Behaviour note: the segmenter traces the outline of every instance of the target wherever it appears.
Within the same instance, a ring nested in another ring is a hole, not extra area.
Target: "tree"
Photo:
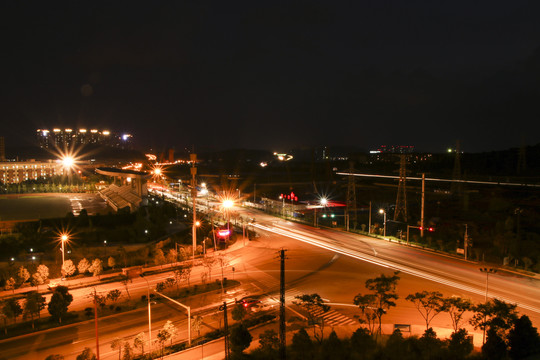
[[[448,313],[451,319],[454,332],[457,332],[460,328],[465,312],[471,310],[472,304],[470,300],[459,297],[451,297],[444,299],[444,309],[443,311]]]
[[[489,328],[487,331],[487,336],[485,344],[482,347],[482,353],[490,360],[501,360],[507,358],[507,345],[504,340],[499,334],[495,328]]]
[[[353,303],[358,306],[361,311],[363,319],[359,319],[361,323],[367,323],[370,334],[374,334],[374,329],[377,316],[376,308],[377,300],[376,296],[373,294],[369,294],[363,295],[359,294],[354,297]]]
[[[444,310],[444,301],[441,293],[437,291],[433,291],[429,292],[424,290],[424,291],[411,294],[406,297],[406,300],[412,302],[420,313],[424,319],[426,324],[426,330],[429,329],[429,325],[432,319],[442,311]]]
[[[291,345],[293,355],[295,359],[303,360],[313,358],[313,344],[305,328],[301,328],[298,332],[293,335],[292,342],[292,347]]]
[[[329,335],[327,340],[323,343],[322,350],[322,354],[323,358],[328,359],[345,359],[348,354],[348,349],[345,349],[342,342],[338,337],[333,329]]]
[[[22,266],[18,269],[17,276],[19,279],[21,287],[30,277],[30,274],[26,268]]]
[[[280,344],[279,340],[278,335],[275,330],[271,329],[267,329],[263,333],[259,335],[259,345],[260,349],[266,352],[274,352],[278,350]]]
[[[173,263],[177,262],[178,256],[178,252],[174,249],[170,249],[167,254],[167,262],[169,263]]]
[[[176,336],[178,331],[177,330],[176,326],[169,320],[167,320],[163,327],[164,330],[167,331],[170,336],[171,344],[172,346],[172,339]]]
[[[92,273],[93,276],[98,276],[98,280],[100,275],[103,271],[103,266],[102,262],[99,258],[95,258],[97,259],[94,259],[91,265],[88,270],[88,271]]]
[[[111,341],[111,345],[110,345],[112,350],[118,350],[118,359],[121,360],[122,344],[122,339],[121,339],[117,337]]]
[[[453,358],[457,360],[465,359],[472,351],[474,347],[472,337],[468,335],[467,329],[462,328],[452,333],[448,342],[448,349],[450,354],[452,354]]]
[[[197,336],[200,336],[200,332],[203,322],[203,318],[199,315],[195,315],[191,325],[193,330],[197,332]]]
[[[232,328],[230,335],[230,341],[231,351],[234,356],[240,356],[244,350],[248,348],[252,340],[252,336],[249,332],[247,328],[241,323],[239,325]]]
[[[493,329],[503,341],[506,339],[506,335],[508,331],[512,326],[517,317],[516,304],[509,304],[501,300],[494,299],[485,303],[479,304],[473,307],[474,314],[470,322],[475,329],[479,328],[487,332],[488,329]],[[494,343],[498,341],[492,336]]]
[[[158,341],[160,345],[161,356],[162,355],[163,357],[163,353],[164,345],[171,337],[171,334],[166,330],[164,329],[162,329],[158,331],[157,336]]]
[[[162,250],[160,249],[156,249],[154,255],[154,261],[155,265],[159,265],[161,269],[163,265],[166,264],[166,259]]]
[[[322,299],[319,294],[313,293],[315,294],[306,294],[295,296],[298,301],[293,301],[294,304],[303,308],[307,313],[308,320],[308,324],[313,326],[313,330],[314,336],[319,342],[322,342],[324,335],[324,318],[317,315],[328,312],[330,310],[330,306],[326,305]],[[316,330],[316,326],[318,326],[320,330],[320,336]]]
[[[427,328],[421,338],[418,341],[419,348],[424,359],[439,359],[443,358],[443,342],[437,338],[435,331],[431,328]]]
[[[387,276],[383,274],[376,278],[366,280],[365,285],[366,289],[372,292],[375,297],[375,311],[378,321],[378,334],[382,335],[382,316],[392,307],[396,306],[395,300],[397,300],[398,296],[396,292],[397,283],[399,279],[399,271],[395,271],[392,276]],[[356,296],[362,296],[360,293]]]
[[[190,276],[192,271],[193,265],[192,263],[186,263],[182,269],[182,278],[186,280],[188,284],[188,288],[190,285]]]
[[[65,276],[70,276],[74,274],[76,270],[76,268],[72,260],[68,259],[67,261],[66,259],[62,267],[62,275]]]
[[[528,316],[524,315],[514,321],[513,327],[509,332],[507,337],[509,346],[510,347],[509,354],[511,359],[527,359],[540,358],[540,338],[536,328],[532,326],[532,323]]]
[[[247,314],[247,309],[241,304],[236,304],[232,309],[231,311],[231,315],[233,319],[233,320],[243,322],[244,319]]]
[[[5,316],[13,319],[14,323],[16,323],[16,321],[17,317],[21,315],[23,311],[22,308],[17,299],[13,298],[8,298],[10,299],[5,300],[2,309],[2,311]]]
[[[129,342],[127,341],[125,341],[123,345],[123,355],[122,360],[129,360],[133,359],[133,351],[131,346]]]
[[[223,294],[224,288],[224,268],[228,266],[229,266],[230,261],[228,257],[225,255],[221,253],[217,256],[217,262],[219,263],[221,270],[221,289]]]
[[[352,352],[358,354],[358,357],[354,357],[361,359],[371,358],[371,354],[375,351],[377,345],[376,341],[372,336],[372,332],[364,328],[359,328],[351,335],[350,341]]]
[[[90,264],[86,258],[83,258],[83,259],[79,261],[78,266],[77,266],[79,274],[83,275],[87,272],[90,267]]]
[[[34,328],[34,315],[38,315],[39,318],[40,311],[45,308],[45,299],[42,295],[37,292],[30,292],[26,294],[25,300],[24,311],[25,316],[30,316],[32,323],[32,328]]]
[[[110,290],[107,294],[107,299],[111,300],[114,303],[116,303],[120,297],[121,295],[121,291],[117,289],[112,289],[114,290]]]
[[[202,262],[203,266],[207,269],[208,275],[208,277],[211,281],[211,276],[212,268],[216,265],[217,261],[217,259],[211,256],[206,256],[208,257],[203,258]]]
[[[134,339],[134,347],[141,350],[141,358],[144,353],[144,346],[146,339],[144,332],[140,332]]]
[[[10,277],[10,278],[6,280],[5,286],[5,290],[7,291],[12,290],[13,294],[14,292],[14,291],[16,283],[15,279],[12,277]]]
[[[37,268],[35,273],[32,276],[32,282],[38,289],[38,286],[44,284],[47,280],[49,276],[49,270],[47,266],[42,264],[40,264]]]
[[[77,360],[96,360],[96,356],[90,348],[86,347],[85,347],[82,353],[77,356],[76,359]]]
[[[121,279],[120,281],[124,286],[129,300],[130,298],[131,300],[130,294],[128,289],[128,285],[130,281],[129,277],[126,275],[120,275]]]
[[[48,310],[54,320],[61,323],[62,318],[67,312],[69,306],[73,300],[73,296],[68,292],[68,288],[64,286],[59,286],[55,288],[55,289],[48,305]]]
[[[108,267],[114,269],[114,268],[116,265],[116,261],[114,257],[112,256],[111,255],[108,259]]]

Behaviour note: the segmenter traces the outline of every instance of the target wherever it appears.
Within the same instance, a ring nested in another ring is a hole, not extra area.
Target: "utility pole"
[[[281,360],[286,360],[286,345],[285,310],[285,253],[286,249],[281,249],[280,252],[280,308],[279,331],[279,339],[280,343],[279,352]]]
[[[94,302],[95,322],[95,327],[96,347],[96,359],[98,360],[100,359],[99,350],[99,346],[98,327],[98,320],[97,301],[97,295],[95,287],[94,290]]]
[[[193,153],[194,154],[190,154],[190,159],[192,163],[191,172],[192,177],[191,184],[192,188],[191,189],[191,194],[193,202],[193,215],[192,236],[192,256],[193,262],[195,258],[196,240],[196,199],[197,195],[196,182],[196,178],[197,170],[196,165],[197,155]]]
[[[407,219],[407,212],[406,189],[406,155],[402,154],[400,156],[400,161],[399,178],[397,198],[396,203],[396,207],[394,215],[394,221],[398,221],[400,215],[406,223]]]
[[[356,177],[348,175],[348,180],[347,199],[346,206],[347,204],[345,220],[346,231],[349,231],[349,223],[351,218],[350,215],[352,211],[353,217],[352,215],[353,226],[356,230],[357,222],[357,215],[356,192],[356,186],[355,181]],[[355,172],[354,167],[354,163],[352,160],[350,163],[349,174],[353,174]]]
[[[422,183],[421,202],[421,223],[420,227],[421,229],[420,234],[423,239],[424,233],[424,214],[425,194],[425,175],[423,172],[422,177]]]
[[[229,340],[228,322],[227,313],[227,304],[224,300],[223,305],[221,305],[218,309],[224,312],[224,328],[225,336],[224,340],[225,346],[225,360],[229,360],[229,347],[230,349]]]
[[[372,209],[372,203],[370,200],[369,205],[369,218],[368,223],[369,221],[368,226],[368,234],[372,233],[371,232],[371,224],[372,220],[371,217],[372,213],[371,215]]]
[[[465,260],[467,260],[468,254],[468,226],[469,225],[465,224],[464,245],[464,256]]]

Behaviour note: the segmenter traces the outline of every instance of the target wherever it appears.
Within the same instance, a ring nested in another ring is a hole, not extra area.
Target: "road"
[[[317,229],[296,223],[280,220],[251,211],[246,211],[247,215],[257,219],[256,223],[252,224],[255,228],[293,239],[341,254],[351,259],[361,260],[362,263],[376,265],[379,269],[398,270],[404,275],[413,280],[411,288],[416,287],[418,292],[425,289],[425,284],[435,287],[446,287],[453,295],[461,294],[478,302],[484,301],[486,294],[486,273],[479,272],[479,268],[489,266],[438,253],[379,239],[338,231],[323,229]],[[517,304],[519,312],[529,315],[534,324],[538,324],[540,320],[540,282],[538,277],[525,276],[499,268],[497,273],[489,275],[488,290],[488,298],[496,298]],[[352,302],[344,293],[343,301]],[[340,274],[347,276],[347,269]],[[365,277],[361,277],[362,284]]]
[[[475,303],[483,302],[486,289],[486,275],[478,270],[479,264],[382,240],[332,230],[318,229],[281,220],[250,210],[240,210],[247,216],[255,218],[256,222],[250,225],[259,229],[260,237],[254,241],[248,241],[244,248],[240,239],[235,248],[227,252],[229,263],[225,270],[225,276],[242,281],[242,287],[238,293],[228,295],[229,300],[250,293],[266,294],[265,304],[277,306],[279,283],[279,264],[276,253],[282,248],[287,249],[286,271],[288,315],[296,315],[292,302],[295,296],[305,293],[318,293],[332,305],[332,310],[325,317],[329,325],[348,328],[352,331],[358,326],[354,317],[359,311],[351,304],[354,296],[365,291],[364,284],[366,280],[384,273],[391,274],[393,270],[401,270],[398,291],[400,297],[396,308],[391,309],[384,320],[386,332],[390,332],[392,323],[412,324],[421,332],[424,321],[412,304],[404,300],[407,295],[421,290],[440,291],[446,296],[456,295],[471,299]],[[93,321],[0,343],[2,350],[0,359],[44,359],[48,354],[57,353],[64,354],[66,359],[72,359],[86,346],[95,348]],[[495,297],[518,304],[519,313],[527,314],[537,327],[540,322],[540,291],[538,279],[500,271],[489,276],[489,297]],[[148,329],[146,307],[129,313],[112,316],[100,321],[100,351],[102,359],[114,359],[118,354],[110,349],[110,341],[116,337],[131,339],[138,333]],[[153,333],[162,326],[167,319],[172,319],[180,330],[177,340],[187,338],[187,326],[185,313],[164,304],[152,305],[152,321]],[[147,285],[144,279],[137,278],[128,286],[132,297],[136,298],[147,293]],[[440,315],[431,323],[440,335],[448,335],[451,324],[446,315]],[[88,296],[90,289],[73,290],[76,300],[73,307],[88,307]],[[208,330],[219,327],[219,314],[209,314],[204,320],[204,328]],[[222,297],[214,297],[192,302],[193,309],[211,304],[218,305]],[[151,288],[169,275],[159,274],[147,277]],[[107,284],[97,287],[98,291],[103,293],[119,285]],[[202,271],[202,267],[193,271],[192,280],[196,282]],[[219,276],[217,269],[213,271],[213,279]],[[478,332],[474,338],[478,345]]]

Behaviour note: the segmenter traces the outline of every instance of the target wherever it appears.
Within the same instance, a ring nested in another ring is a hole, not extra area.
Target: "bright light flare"
[[[225,199],[224,201],[223,199],[222,206],[227,209],[228,209],[234,206],[234,201],[230,199]]]
[[[328,203],[328,199],[324,197],[320,199],[320,203],[322,206],[326,206]]]
[[[63,167],[68,169],[73,167],[75,163],[75,159],[71,156],[69,155],[65,155],[61,160]]]

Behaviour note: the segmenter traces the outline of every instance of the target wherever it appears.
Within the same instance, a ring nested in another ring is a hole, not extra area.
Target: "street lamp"
[[[386,237],[386,211],[384,209],[380,209],[379,212],[381,214],[383,214],[383,237]]]
[[[497,272],[497,269],[493,268],[479,268],[480,271],[484,273],[486,273],[486,282],[485,289],[486,287],[485,294],[485,301],[487,304],[488,298],[488,290],[489,278],[489,274],[493,274]],[[483,344],[485,344],[486,331],[486,327],[485,324],[486,320],[484,317],[483,341]]]
[[[149,354],[153,353],[152,352],[151,347],[152,346],[151,341],[151,311],[150,292],[150,288],[148,280],[145,278],[143,274],[140,274],[140,277],[144,279],[147,283],[147,290],[148,310],[148,336]]]
[[[227,216],[227,228],[229,233],[228,236],[229,240],[230,238],[230,210],[234,205],[234,201],[230,199],[225,199],[224,201],[223,199],[222,205],[226,212]]]
[[[323,197],[319,199],[319,206],[324,207],[326,207],[328,203],[328,200],[324,197]],[[318,228],[317,210],[317,206],[315,206],[314,209],[314,227]]]
[[[67,234],[62,234],[60,238],[61,240],[61,249],[60,249],[62,253],[62,269],[63,271],[65,258],[64,252],[65,254],[64,244],[69,238]]]

